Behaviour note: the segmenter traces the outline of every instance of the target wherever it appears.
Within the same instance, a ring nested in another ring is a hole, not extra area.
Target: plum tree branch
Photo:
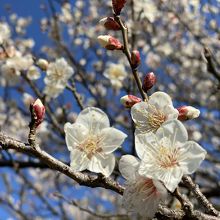
[[[107,178],[102,175],[92,175],[86,174],[79,172],[74,172],[69,166],[58,160],[39,148],[34,148],[28,144],[27,143],[23,143],[19,141],[7,136],[1,132],[0,133],[0,145],[3,150],[7,150],[12,149],[16,150],[17,152],[21,152],[25,154],[32,155],[39,159],[42,163],[46,164],[47,166],[64,174],[74,180],[81,185],[88,186],[93,188],[98,187],[102,187],[116,192],[120,194],[122,194],[124,189],[120,184],[110,178]]]
[[[133,75],[137,85],[140,93],[144,101],[148,99],[147,95],[146,95],[142,89],[142,84],[140,79],[138,75],[137,68],[133,68],[131,61],[131,54],[129,49],[128,38],[128,28],[123,24],[121,19],[120,16],[116,16],[115,14],[115,19],[118,24],[120,25],[122,33],[123,39],[124,47],[123,51],[127,58],[129,63],[132,70]]]

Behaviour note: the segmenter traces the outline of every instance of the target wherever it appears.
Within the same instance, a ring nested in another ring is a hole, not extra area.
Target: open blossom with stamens
[[[156,92],[150,96],[148,102],[141,102],[134,105],[131,109],[131,115],[134,122],[136,126],[136,134],[140,133],[155,132],[156,132],[159,127],[166,121],[172,119],[177,119],[178,115],[178,111],[173,107],[172,101],[169,95],[163,92]]]
[[[115,166],[115,158],[112,152],[116,150],[123,142],[127,135],[117,129],[110,127],[109,119],[105,113],[101,110],[97,108],[93,107],[88,107],[81,112],[78,116],[74,124],[66,123],[64,127],[66,138],[66,142],[68,149],[71,153],[71,167],[76,171],[89,170],[96,173],[101,173],[108,177],[111,174]]]
[[[159,204],[165,200],[167,196],[167,191],[161,182],[147,178],[138,174],[138,168],[140,164],[139,160],[133,156],[129,155],[125,155],[120,159],[119,164],[119,169],[122,175],[126,180],[126,187],[123,194],[123,204],[126,209],[130,212],[137,213],[144,217],[153,218],[158,208]]]
[[[127,73],[125,68],[123,64],[119,63],[115,64],[113,63],[109,63],[107,69],[105,70],[103,75],[110,80],[111,83],[113,88],[115,89],[119,89],[123,86],[123,82],[127,76]]]
[[[188,137],[186,129],[180,121],[173,119],[175,120],[170,120],[165,123],[159,128],[155,134],[154,133],[140,134],[135,137],[135,145],[137,154],[141,159],[141,163],[139,169],[139,174],[146,177],[159,180],[163,182],[167,189],[173,192],[178,185],[181,180],[183,175],[188,174],[192,174],[199,167],[201,163],[205,158],[206,152],[200,145],[192,141],[188,141]]]
[[[46,85],[44,91],[48,98],[55,98],[64,90],[66,85],[68,81],[74,73],[74,71],[73,69],[67,62],[64,58],[60,58],[55,61],[56,62],[51,62],[48,66],[46,73],[47,74],[45,78],[44,77],[44,81]]]

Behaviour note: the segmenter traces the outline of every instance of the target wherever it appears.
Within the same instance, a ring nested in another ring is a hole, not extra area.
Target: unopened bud
[[[144,78],[142,88],[144,91],[144,92],[148,92],[156,83],[157,79],[154,73],[152,72],[148,73],[147,73]]]
[[[36,64],[37,64],[37,65],[41,70],[46,71],[48,67],[48,61],[44,59],[39,59]]]
[[[33,112],[35,117],[35,122],[37,126],[42,123],[45,113],[45,108],[43,104],[40,99],[37,99],[31,106]]]
[[[126,0],[112,0],[112,2],[113,10],[116,15],[120,15],[121,11],[123,8],[126,2]]]
[[[141,99],[135,96],[131,95],[126,95],[120,98],[120,100],[121,104],[127,108],[131,108],[133,105],[142,101]]]
[[[123,45],[115,38],[109,35],[100,35],[99,37],[98,35],[98,40],[101,46],[109,50],[121,50],[123,47]]]
[[[197,109],[191,106],[183,106],[176,109],[179,111],[178,119],[181,121],[184,121],[197,118],[198,116],[199,118],[200,113],[201,112]]]
[[[121,29],[119,24],[115,21],[113,17],[106,17],[102,19],[99,21],[100,24],[104,26],[107,30],[114,30],[116,31]]]
[[[134,68],[135,68],[140,65],[141,61],[140,54],[138,50],[133,50],[131,54],[131,63]]]

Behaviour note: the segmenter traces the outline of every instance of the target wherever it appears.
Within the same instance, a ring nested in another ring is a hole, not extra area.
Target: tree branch
[[[39,148],[34,148],[26,144],[7,136],[0,132],[0,144],[1,148],[5,150],[12,149],[26,154],[30,154],[36,157],[37,158],[49,167],[62,173],[74,180],[81,185],[88,186],[93,188],[98,187],[102,187],[108,189],[110,189],[120,194],[122,194],[124,189],[120,184],[114,181],[110,178],[107,178],[102,175],[92,175],[84,174],[80,172],[74,172],[69,166],[58,160]]]

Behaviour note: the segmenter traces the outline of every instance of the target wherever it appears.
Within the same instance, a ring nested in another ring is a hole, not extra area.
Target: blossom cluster
[[[183,124],[178,119],[179,111],[173,107],[172,101],[169,95],[163,92],[156,92],[150,96],[148,101],[144,102],[137,99],[137,103],[131,107],[131,115],[136,127],[135,134],[135,148],[139,159],[131,155],[123,155],[119,162],[119,169],[121,173],[127,180],[123,200],[125,207],[130,211],[134,211],[145,217],[153,217],[158,208],[159,203],[165,200],[169,192],[174,192],[181,180],[183,175],[187,174],[191,174],[198,168],[205,157],[206,152],[200,145],[193,141],[188,141],[188,136],[187,131]],[[112,153],[122,144],[127,135],[118,129],[109,127],[109,121],[107,116],[102,110],[92,107],[88,107],[81,112],[77,118],[74,124],[66,123],[64,128],[66,135],[66,141],[68,149],[71,153],[71,167],[76,171],[89,170],[96,173],[101,173],[108,177],[113,172],[115,165],[115,158]]]
[[[175,109],[169,95],[163,92],[155,92],[150,97],[143,101],[131,95],[126,96],[121,99],[122,104],[127,108],[131,108],[131,116],[135,126],[135,148],[138,159],[132,155],[123,155],[119,161],[119,170],[126,181],[126,187],[123,196],[123,202],[124,206],[128,211],[137,213],[144,217],[153,218],[160,204],[166,200],[169,192],[173,193],[178,186],[183,176],[195,172],[205,158],[206,152],[200,145],[193,141],[188,141],[188,133],[181,121],[195,118],[199,116],[199,110],[189,106],[185,106]],[[71,154],[71,167],[77,171],[88,170],[108,176],[114,171],[115,161],[114,157],[112,153],[122,144],[126,136],[123,132],[113,128],[109,128],[109,122],[104,112],[96,108],[87,108],[82,111],[74,124],[67,123],[64,128],[66,135],[66,140],[67,146]],[[98,37],[99,44],[108,50],[122,50],[126,45],[121,44],[117,39],[109,35],[102,35]],[[119,30],[121,23],[117,22],[117,18],[108,17],[101,20],[105,28],[109,30]],[[142,87],[143,91],[147,93],[152,88],[156,82],[155,74],[151,73],[145,77]],[[125,77],[119,77],[123,74],[118,74],[118,70],[114,65],[111,69],[112,74],[105,74],[111,81],[113,85],[119,80],[122,82]],[[121,0],[117,1],[112,1],[113,6],[114,16],[119,15],[126,1]],[[140,55],[138,51],[133,51],[130,62],[132,68],[137,68],[140,63]]]
[[[188,135],[185,127],[178,119],[179,111],[173,107],[172,101],[169,95],[163,92],[156,92],[152,94],[147,102],[138,102],[131,107],[131,115],[136,127],[135,134],[135,147],[137,155],[140,159],[135,158],[134,156],[128,155],[123,156],[119,162],[119,169],[122,174],[127,180],[126,187],[123,199],[125,207],[127,207],[128,211],[134,211],[143,216],[152,218],[157,210],[159,203],[165,200],[169,192],[174,192],[181,180],[183,175],[188,174],[192,174],[199,166],[204,159],[206,154],[206,152],[200,145],[193,141],[188,141]],[[198,111],[190,107],[191,113],[193,116],[193,112]]]

